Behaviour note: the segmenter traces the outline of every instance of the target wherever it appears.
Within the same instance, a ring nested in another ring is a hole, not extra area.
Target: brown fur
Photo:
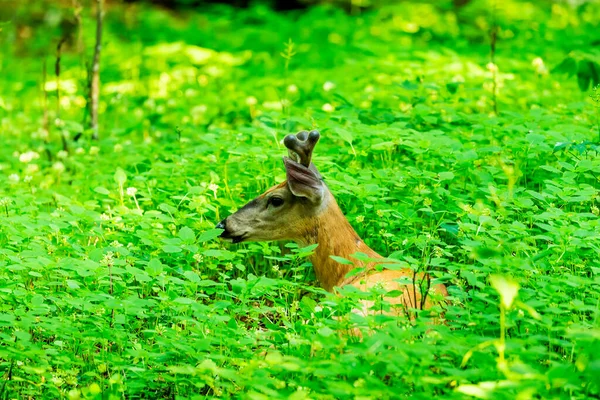
[[[401,295],[385,299],[393,306],[392,313],[397,314],[407,313],[412,309],[428,309],[448,294],[444,285],[439,284],[429,288],[429,276],[425,274],[416,274],[410,269],[395,270],[382,268],[391,261],[384,259],[362,241],[343,214],[315,166],[311,161],[312,152],[320,137],[319,131],[303,132],[285,137],[284,143],[288,149],[290,157],[284,157],[287,181],[273,187],[218,224],[217,227],[224,230],[221,237],[235,242],[252,241],[292,240],[303,246],[319,244],[311,258],[318,279],[325,290],[332,292],[337,287],[351,285],[363,292],[380,285],[386,292],[395,291]],[[364,300],[358,313],[365,314],[370,313],[373,302]],[[370,260],[363,262],[352,258],[354,253],[365,253]],[[356,276],[346,278],[349,272],[356,267],[361,267],[365,270]],[[352,265],[337,262],[330,256],[336,256],[356,262]],[[396,281],[407,277],[412,284],[402,284]],[[380,263],[372,259],[381,259]],[[424,286],[423,294],[420,288]]]
[[[271,188],[234,214],[226,219],[226,225],[229,236],[242,236],[244,241],[292,240],[303,246],[319,243],[311,258],[317,278],[324,289],[333,293],[335,287],[352,285],[364,292],[377,285],[381,285],[387,291],[400,291],[402,295],[385,299],[392,305],[394,314],[406,314],[411,309],[426,309],[431,307],[448,294],[444,284],[433,285],[428,291],[424,300],[418,285],[403,285],[394,280],[406,277],[417,283],[430,278],[426,275],[416,274],[410,269],[396,270],[387,269],[377,270],[375,266],[389,263],[367,245],[358,235],[343,214],[330,191],[326,188],[324,197],[319,204],[314,204],[292,194],[287,181]],[[285,199],[285,205],[276,210],[270,210],[268,205],[269,197],[278,196]],[[380,263],[373,261],[366,264],[351,257],[357,252],[364,253],[371,259],[383,259]],[[346,278],[347,273],[357,267],[364,267],[366,271],[354,277]],[[367,314],[374,302],[362,301],[362,309],[358,313]],[[331,255],[338,256],[354,262],[354,265],[342,264],[332,259]]]
[[[364,242],[357,234],[343,214],[330,192],[327,211],[310,219],[304,235],[294,239],[302,245],[319,244],[311,258],[317,278],[324,289],[331,292],[335,287],[339,287],[349,284],[363,291],[367,291],[375,285],[381,284],[386,291],[398,290],[402,292],[401,296],[386,299],[395,309],[395,314],[406,313],[410,308],[421,309],[427,309],[435,304],[435,299],[449,295],[444,284],[438,284],[431,287],[422,305],[422,295],[419,289],[413,285],[404,285],[394,281],[400,278],[407,277],[412,281],[418,282],[429,277],[422,274],[416,274],[410,269],[395,270],[387,269],[380,271],[375,269],[376,264],[385,266],[385,259],[381,263],[370,262],[365,265],[361,262],[353,259],[352,255],[358,252],[365,253],[370,259],[383,258],[368,246]],[[348,278],[344,277],[355,267],[365,267],[366,273]],[[330,255],[340,256],[356,263],[353,265],[342,264],[332,259]],[[364,312],[373,306],[372,302],[363,302]]]

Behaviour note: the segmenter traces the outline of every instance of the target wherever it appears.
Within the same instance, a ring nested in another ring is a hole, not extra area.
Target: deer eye
[[[269,199],[268,204],[272,205],[274,207],[278,207],[282,206],[284,202],[283,198],[274,196]]]

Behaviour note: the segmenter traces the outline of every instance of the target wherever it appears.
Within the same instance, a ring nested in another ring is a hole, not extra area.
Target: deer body
[[[434,303],[431,298],[413,285],[401,284],[395,280],[406,276],[412,280],[429,278],[422,275],[415,275],[411,269],[395,270],[375,270],[376,264],[385,265],[386,261],[360,238],[341,211],[334,197],[322,180],[320,175],[310,160],[314,146],[320,137],[317,131],[287,136],[284,142],[288,148],[291,158],[284,158],[287,175],[286,181],[271,188],[217,225],[218,228],[224,229],[221,237],[235,242],[250,241],[293,240],[303,247],[313,244],[318,244],[311,258],[317,278],[324,289],[331,292],[337,287],[352,285],[364,292],[376,285],[381,285],[386,291],[399,290],[403,295],[386,299],[390,304],[399,306],[394,313],[398,314],[406,312],[407,308],[430,308]],[[329,256],[337,256],[353,261],[352,255],[359,252],[367,255],[370,260],[382,258],[382,262],[372,261],[365,263],[359,261],[353,265],[341,264]],[[442,284],[433,286],[429,291],[442,296],[447,296],[446,288]],[[365,268],[364,273],[346,279],[348,272],[357,267]],[[367,314],[372,302],[363,301],[363,312]]]

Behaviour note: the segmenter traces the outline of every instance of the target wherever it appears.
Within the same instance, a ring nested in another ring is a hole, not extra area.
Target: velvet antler
[[[311,132],[303,131],[296,134],[297,135],[291,134],[284,138],[284,144],[288,149],[289,157],[293,160],[307,167],[311,166],[310,165],[313,151],[320,137],[320,133],[316,130],[309,131]]]

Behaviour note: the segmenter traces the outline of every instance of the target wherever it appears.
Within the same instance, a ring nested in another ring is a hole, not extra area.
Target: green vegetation
[[[54,74],[56,44],[61,31],[60,17],[74,12],[68,6],[20,7],[0,25],[0,339],[0,399],[66,398],[78,399],[234,397],[256,399],[381,399],[402,398],[579,399],[600,397],[600,156],[600,98],[590,88],[598,83],[598,4],[511,2],[474,1],[455,9],[449,2],[397,4],[349,13],[325,5],[281,15],[259,6],[244,10],[219,7],[179,14],[145,5],[107,5],[101,70],[100,141],[93,141],[85,123],[86,73],[94,42],[94,11],[84,4],[81,35],[63,46],[60,80]],[[217,221],[283,178],[284,134],[315,127],[323,134],[313,158],[352,224],[371,247],[448,285],[450,296],[445,325],[431,325],[424,316],[412,322],[382,316],[333,318],[347,313],[357,295],[339,298],[319,290],[304,250],[290,244],[258,243],[231,245],[218,241]],[[361,340],[340,334],[350,324],[375,330]],[[498,26],[494,65],[490,63],[490,34]],[[42,24],[26,23],[42,13]]]

